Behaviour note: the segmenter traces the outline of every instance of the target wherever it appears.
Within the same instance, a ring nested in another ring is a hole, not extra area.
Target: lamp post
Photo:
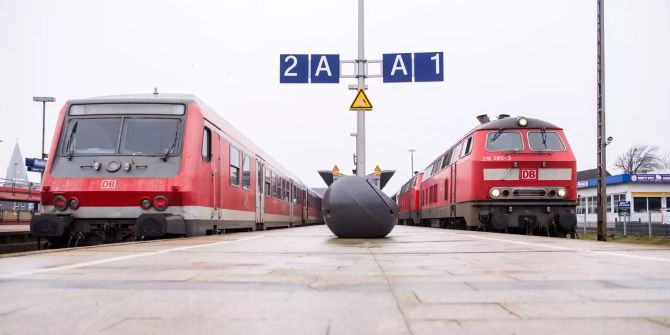
[[[411,158],[411,176],[414,176],[413,159],[413,155],[416,150],[414,149],[409,149],[408,151],[410,152]]]
[[[606,149],[605,106],[605,63],[604,6],[604,0],[597,0],[597,43],[597,109],[597,170],[598,174],[597,193],[597,199],[598,203],[597,212],[597,240],[602,241],[607,241],[607,214],[606,207],[607,203],[606,180]]]
[[[45,106],[46,102],[55,102],[55,98],[53,97],[43,97],[35,96],[34,98],[33,96],[33,101],[38,102],[42,102],[43,106],[42,132],[42,142],[41,155],[41,159],[45,159],[46,158],[45,149]],[[41,172],[41,181],[43,178],[44,172]]]

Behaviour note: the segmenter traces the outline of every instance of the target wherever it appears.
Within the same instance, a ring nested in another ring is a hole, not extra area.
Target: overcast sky
[[[356,58],[357,0],[228,1],[66,1],[0,0],[0,141],[0,173],[5,171],[17,138],[25,157],[39,157],[41,138],[41,105],[31,101],[34,95],[55,96],[56,103],[47,104],[47,149],[52,139],[57,113],[67,99],[130,93],[151,93],[155,85],[162,92],[194,93],[310,186],[325,187],[316,171],[338,165],[344,173],[353,169],[352,155],[355,149],[356,114],[347,109],[356,92],[346,89],[354,80],[343,79],[340,84],[279,84],[279,53],[336,53],[343,59]],[[367,169],[370,173],[375,165],[398,171],[385,190],[392,194],[410,177],[409,148],[415,148],[415,169],[421,169],[477,124],[475,115],[504,113],[544,119],[565,128],[581,170],[596,167],[596,0],[455,0],[429,1],[367,0],[366,5],[366,59],[381,59],[383,53],[444,51],[445,82],[384,84],[381,79],[369,79],[368,95],[376,108],[367,114]],[[670,110],[670,0],[606,0],[607,133],[616,139],[607,149],[610,167],[617,154],[633,144],[653,144],[668,152]],[[30,173],[35,181],[40,174]]]

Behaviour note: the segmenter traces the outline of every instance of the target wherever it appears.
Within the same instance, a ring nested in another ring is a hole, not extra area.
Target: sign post
[[[339,83],[339,78],[357,78],[357,85],[351,85],[349,89],[355,89],[357,94],[349,109],[357,112],[356,151],[355,160],[357,176],[365,176],[366,149],[365,112],[373,109],[370,101],[365,93],[366,87],[366,78],[383,78],[383,83],[444,81],[444,52],[399,53],[383,54],[382,60],[369,60],[365,58],[364,45],[364,0],[358,0],[358,51],[356,60],[340,60],[340,54],[280,54],[280,83]],[[349,63],[354,64],[354,74],[341,74],[341,63]],[[368,66],[372,63],[381,63],[381,74],[368,74]]]

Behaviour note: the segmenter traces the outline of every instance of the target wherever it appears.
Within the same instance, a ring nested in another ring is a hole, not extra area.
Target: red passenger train
[[[42,211],[31,220],[31,233],[36,237],[47,237],[52,245],[72,246],[83,240],[90,243],[130,240],[139,237],[156,237],[170,235],[192,236],[218,233],[230,229],[261,229],[323,223],[320,197],[207,106],[194,96],[155,94],[103,97],[68,101],[60,113],[44,177],[41,195]]]
[[[466,134],[459,142],[437,158],[425,169],[406,182],[396,196],[400,208],[399,219],[402,224],[467,229],[561,236],[574,233],[576,222],[576,161],[562,129],[545,121],[525,117],[511,118],[507,115],[501,115],[497,120],[491,121],[486,114],[478,117],[481,124]]]

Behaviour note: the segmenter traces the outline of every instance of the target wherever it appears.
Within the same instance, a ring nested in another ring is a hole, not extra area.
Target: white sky
[[[351,172],[355,141],[349,134],[356,131],[356,116],[348,108],[356,92],[346,89],[354,80],[343,79],[340,84],[279,84],[279,53],[338,53],[343,60],[356,57],[357,0],[227,1],[70,1],[0,0],[0,140],[0,172],[5,170],[17,137],[25,157],[39,157],[41,134],[41,105],[32,101],[33,95],[54,96],[58,102],[47,105],[47,149],[51,142],[58,110],[67,99],[129,93],[150,93],[156,85],[160,92],[194,93],[310,186],[325,187],[316,171],[338,165],[343,172]],[[366,5],[366,59],[381,59],[383,53],[441,51],[445,53],[445,82],[383,84],[381,79],[370,79],[368,95],[376,108],[367,114],[367,173],[377,165],[398,171],[385,190],[393,194],[410,176],[409,148],[415,148],[415,169],[421,169],[477,124],[475,116],[482,113],[521,115],[544,119],[565,128],[581,170],[596,167],[596,0],[419,0],[415,1],[367,0]],[[668,152],[668,126],[670,111],[670,0],[606,0],[607,130],[616,139],[608,148],[608,163],[612,163],[617,154],[633,144],[653,144]]]

